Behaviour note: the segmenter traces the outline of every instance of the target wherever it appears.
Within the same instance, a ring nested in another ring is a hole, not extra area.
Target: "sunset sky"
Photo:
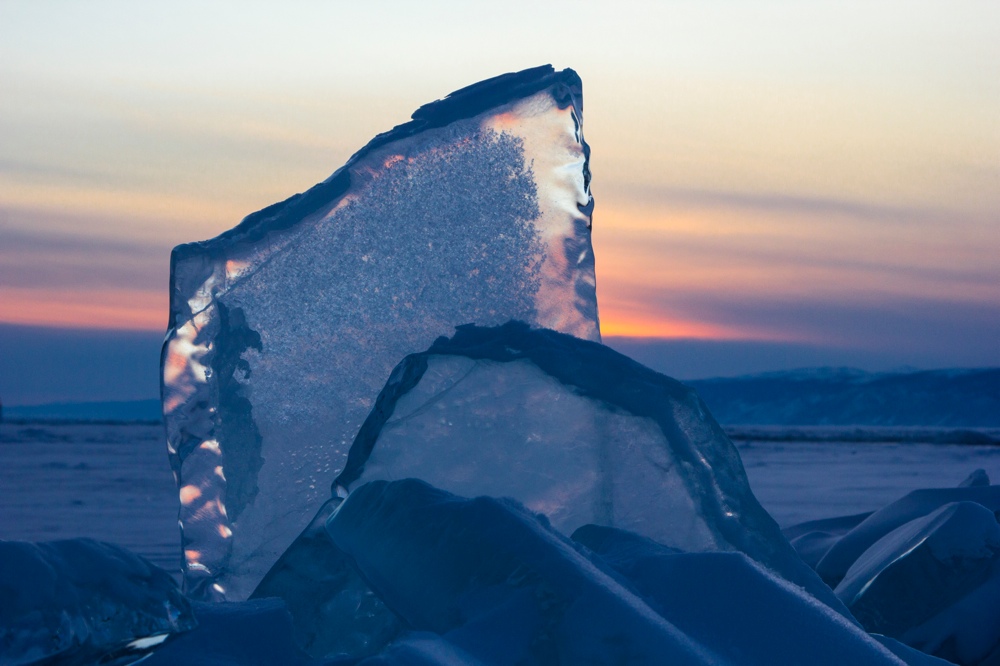
[[[808,365],[853,365],[867,369],[1000,365],[1000,2],[942,2],[504,2],[83,3],[0,0],[0,374],[0,396],[14,394],[15,375],[26,372],[18,340],[48,335],[55,347],[108,329],[158,342],[167,322],[168,251],[176,244],[216,236],[246,215],[323,180],[374,135],[406,120],[416,107],[483,78],[546,63],[576,69],[585,83],[585,135],[593,150],[594,238],[603,334],[646,339],[620,342],[648,362],[688,378]],[[19,398],[26,402],[72,397],[43,389]],[[101,398],[144,397],[147,388],[101,394]]]

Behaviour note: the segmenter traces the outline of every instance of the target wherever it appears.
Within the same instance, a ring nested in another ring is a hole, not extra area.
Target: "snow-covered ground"
[[[162,425],[69,425],[2,423],[0,432],[0,539],[39,541],[86,536],[119,544],[174,572],[180,563],[176,489],[167,460]],[[782,527],[807,520],[872,511],[918,488],[955,487],[974,469],[983,468],[993,481],[1000,479],[1000,447],[914,443],[735,441],[755,495]]]

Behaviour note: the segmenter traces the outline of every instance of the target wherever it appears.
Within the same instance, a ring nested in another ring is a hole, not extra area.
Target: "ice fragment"
[[[181,514],[186,561],[185,591],[198,599],[245,599],[327,498],[331,480],[343,466],[349,446],[395,362],[463,323],[497,325],[514,318],[593,340],[600,339],[590,232],[589,149],[583,139],[581,82],[572,70],[557,72],[547,66],[486,80],[418,110],[411,121],[375,138],[328,179],[308,191],[247,217],[240,225],[212,240],[176,247],[171,259],[171,320],[162,356],[163,402],[172,464],[183,491]]]
[[[82,538],[40,543],[0,541],[0,665],[13,666],[40,663],[131,663],[143,657],[143,650],[159,644],[167,634],[189,630],[196,625],[190,606],[168,573],[119,546]]]
[[[397,366],[358,435],[337,484],[344,492],[370,480],[415,477],[456,495],[510,497],[548,518],[556,529],[567,535],[586,523],[627,529],[683,551],[741,551],[845,614],[843,606],[798,557],[751,492],[738,453],[692,389],[635,362],[605,346],[549,330],[532,329],[518,321],[498,327],[460,326],[453,338],[441,338],[426,352],[411,355]]]

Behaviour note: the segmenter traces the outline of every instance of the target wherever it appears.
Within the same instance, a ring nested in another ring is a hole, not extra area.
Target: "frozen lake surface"
[[[2,423],[0,429],[0,539],[39,541],[78,537],[90,537],[120,544],[171,571],[179,570],[180,558],[176,487],[167,460],[163,428],[157,424],[90,424]],[[736,440],[753,490],[762,504],[783,527],[806,520],[871,511],[917,488],[956,486],[974,469],[983,468],[994,482],[1000,480],[1000,447],[962,444],[770,441]]]
[[[178,505],[177,492],[167,457],[163,425],[54,425],[38,423],[2,423],[0,431],[0,538],[10,540],[44,541],[80,537],[90,537],[119,544],[147,558],[169,571],[180,570],[180,540],[177,519]]]
[[[1000,482],[1000,446],[911,442],[795,441],[773,441],[733,440],[742,458],[754,494],[782,527],[810,520],[874,511],[918,488],[955,487],[977,468],[985,469],[992,483]]]

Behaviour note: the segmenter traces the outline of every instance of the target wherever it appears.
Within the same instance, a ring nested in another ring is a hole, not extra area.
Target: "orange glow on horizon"
[[[166,291],[154,292],[135,290],[83,290],[79,291],[3,287],[0,291],[0,323],[58,328],[85,328],[89,329],[162,331],[166,330],[168,315],[168,297]]]
[[[0,294],[0,323],[61,328],[83,328],[109,330],[140,330],[163,331],[166,325],[167,312],[166,295],[143,292],[58,292],[42,290],[26,290],[4,289]],[[648,338],[751,339],[772,339],[776,336],[754,332],[740,331],[703,322],[677,319],[654,311],[635,313],[627,304],[625,308],[607,308],[602,311],[601,329],[604,336]],[[157,299],[163,302],[162,308],[154,306]],[[168,361],[168,368],[173,369],[174,364]]]
[[[626,305],[624,308],[608,308],[601,313],[601,332],[603,337],[621,337],[663,339],[741,340],[772,341],[791,341],[788,337],[771,331],[738,329],[699,321],[678,319],[663,313],[652,311],[637,312]]]
[[[58,328],[75,328],[111,330],[161,331],[166,329],[168,308],[167,294],[142,291],[117,290],[111,291],[65,291],[5,288],[0,293],[0,323]],[[602,301],[601,314],[601,331],[604,336],[647,338],[689,338],[727,340],[776,340],[785,338],[771,331],[746,330],[700,321],[680,318],[629,298],[611,298]],[[178,372],[177,359],[168,358],[167,371]]]
[[[744,325],[723,324],[686,317],[680,312],[671,311],[669,306],[657,307],[630,294],[627,287],[622,289],[620,284],[602,290],[603,301],[599,296],[600,308],[600,327],[602,336],[657,339],[693,339],[723,341],[816,342],[791,333],[750,324]]]
[[[723,327],[701,322],[650,318],[631,318],[627,317],[601,317],[601,333],[604,338],[621,337],[655,340],[675,339],[712,341],[775,342],[798,343],[820,342],[798,336],[763,330],[747,330]]]
[[[654,316],[647,318],[627,317],[602,317],[601,324],[601,330],[602,336],[611,336],[645,338],[693,338],[726,339],[737,337],[730,331],[714,326],[700,322],[669,320],[657,318]]]

